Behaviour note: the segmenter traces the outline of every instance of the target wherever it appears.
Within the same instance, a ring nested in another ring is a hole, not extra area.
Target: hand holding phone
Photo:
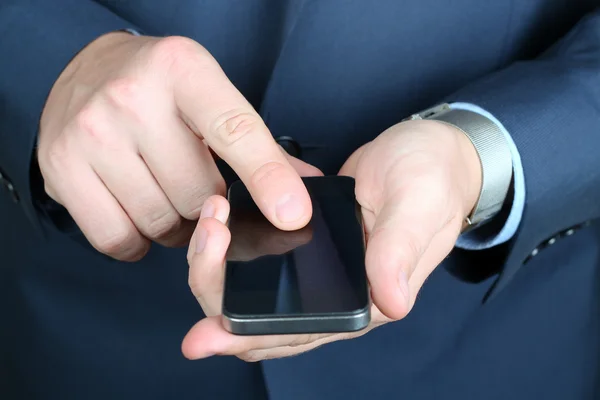
[[[427,278],[447,256],[454,246],[465,217],[473,207],[480,189],[481,167],[474,148],[461,131],[433,121],[408,121],[396,125],[353,153],[340,170],[340,175],[356,177],[355,197],[360,205],[368,244],[365,259],[373,303],[370,309],[371,322],[366,328],[355,332],[250,336],[232,334],[225,329],[222,322],[223,281],[225,256],[232,236],[226,224],[229,213],[229,202],[220,196],[210,198],[208,202],[216,205],[216,211],[200,219],[195,238],[202,238],[201,232],[210,231],[204,250],[195,253],[192,245],[190,261],[190,282],[193,292],[209,317],[200,321],[190,330],[183,343],[183,351],[186,357],[195,359],[217,354],[234,355],[244,360],[255,361],[299,354],[330,342],[359,337],[377,326],[404,318],[413,306],[420,289]],[[320,230],[313,224],[311,242],[320,243],[316,238]],[[338,238],[346,232],[345,228],[333,233],[330,238]],[[352,251],[365,248],[356,246],[348,249]],[[330,211],[324,209],[323,215],[331,215]],[[333,224],[334,229],[339,229],[340,224]]]
[[[255,361],[300,353],[330,342],[359,337],[387,320],[377,308],[371,305],[364,262],[364,243],[360,213],[355,201],[353,179],[345,177],[303,178],[313,198],[320,193],[327,194],[326,198],[342,196],[345,201],[312,201],[318,206],[313,216],[321,215],[320,219],[314,219],[301,230],[284,232],[272,229],[272,224],[264,224],[263,217],[257,215],[246,193],[242,198],[250,210],[240,213],[244,208],[232,201],[230,214],[230,203],[222,196],[212,196],[207,200],[188,252],[190,287],[207,317],[202,319],[191,328],[182,343],[182,351],[187,358],[196,359],[217,355],[234,355],[246,361]],[[264,296],[262,301],[249,304],[252,309],[239,312],[250,317],[262,314],[265,309],[275,309],[266,321],[257,320],[243,321],[246,328],[263,330],[267,321],[271,325],[267,333],[275,333],[275,327],[288,334],[266,334],[233,334],[224,327],[223,302],[228,300],[223,291],[231,289],[224,282],[226,273],[225,268],[233,263],[243,266],[254,261],[286,256],[289,260],[289,252],[294,250],[297,255],[296,266],[305,264],[307,252],[312,245],[318,245],[319,254],[326,254],[328,249],[330,258],[343,256],[342,260],[356,260],[353,264],[330,263],[308,263],[308,265],[328,265],[328,268],[301,271],[294,279],[288,267],[283,275],[281,264],[271,263],[267,267],[280,273],[266,276],[277,276],[279,280],[261,281],[252,277],[247,283],[242,279],[238,298],[227,304],[230,315],[236,307],[247,307],[239,302],[252,294],[253,299],[259,283],[270,290],[257,291]],[[284,308],[296,304],[302,305],[301,310],[290,314],[304,332],[311,328],[314,333],[293,333],[279,320],[289,311]],[[342,216],[345,223],[331,225],[333,230],[324,238],[335,239],[334,246],[322,240],[324,231],[320,221],[332,222],[332,217]],[[280,296],[281,291],[272,289],[290,287],[300,289],[287,291],[288,295],[296,293],[302,296]],[[237,230],[234,224],[247,234],[234,234],[228,229]],[[322,181],[322,186],[315,191],[309,189]],[[342,283],[331,290],[331,281]],[[345,277],[339,271],[354,271]],[[317,316],[323,316],[321,321],[309,320]],[[304,297],[307,288],[315,291]],[[313,312],[307,313],[307,307],[312,307]],[[336,247],[344,244],[348,247],[344,249]],[[278,284],[283,280],[290,286]],[[323,323],[334,325],[323,327]],[[349,289],[358,288],[354,293]],[[341,204],[346,204],[342,212]],[[363,323],[368,325],[361,329]]]

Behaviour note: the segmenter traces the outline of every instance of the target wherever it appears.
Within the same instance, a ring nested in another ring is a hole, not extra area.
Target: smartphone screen
[[[229,190],[229,198],[231,209],[229,224],[232,240],[227,256],[223,309],[226,314],[240,316],[290,316],[311,314],[354,313],[369,307],[368,287],[364,260],[365,256],[364,236],[359,209],[355,199],[353,179],[348,177],[312,177],[303,179],[312,200],[313,212],[312,219],[305,228],[295,231],[283,231],[276,228],[264,217],[241,182],[234,183]]]

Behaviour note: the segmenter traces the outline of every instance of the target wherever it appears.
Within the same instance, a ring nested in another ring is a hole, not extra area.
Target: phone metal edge
[[[278,317],[242,318],[230,316],[225,313],[222,314],[222,321],[223,325],[228,332],[239,335],[258,335],[291,334],[328,333],[351,332],[359,331],[367,327],[370,322],[370,316],[371,302],[369,301],[367,306],[363,309],[357,312],[351,314],[347,313],[335,315],[300,315],[297,317]]]

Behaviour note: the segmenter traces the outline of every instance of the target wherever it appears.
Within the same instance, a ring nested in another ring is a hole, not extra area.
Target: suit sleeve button
[[[9,180],[5,174],[1,171],[0,172],[0,185],[5,186],[3,187],[7,190],[13,201],[13,202],[18,203],[19,201],[19,197],[17,192],[14,186]]]
[[[291,137],[287,136],[282,136],[275,138],[275,141],[290,155],[297,158],[302,158],[302,149],[300,145],[296,140]]]

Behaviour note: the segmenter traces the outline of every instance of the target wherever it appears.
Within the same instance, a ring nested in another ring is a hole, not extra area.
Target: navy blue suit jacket
[[[303,399],[369,398],[448,399],[590,399],[599,397],[600,323],[600,230],[591,222],[600,216],[600,16],[598,0],[452,0],[309,1],[103,0],[3,0],[0,4],[0,191],[0,398],[52,399],[161,398],[186,399]],[[130,27],[151,35],[184,35],[199,41],[217,58],[230,78],[259,111],[275,136],[293,136],[302,146],[304,159],[332,174],[355,149],[411,113],[445,100],[472,102],[493,113],[511,133],[523,160],[528,198],[519,230],[511,242],[483,251],[455,251],[427,281],[413,311],[405,320],[384,326],[356,340],[335,343],[297,357],[251,365],[230,357],[190,362],[181,357],[180,342],[187,330],[203,313],[188,289],[185,251],[154,247],[145,259],[133,265],[112,261],[86,247],[62,210],[45,203],[34,153],[38,120],[48,92],[64,66],[86,44],[106,32]]]

